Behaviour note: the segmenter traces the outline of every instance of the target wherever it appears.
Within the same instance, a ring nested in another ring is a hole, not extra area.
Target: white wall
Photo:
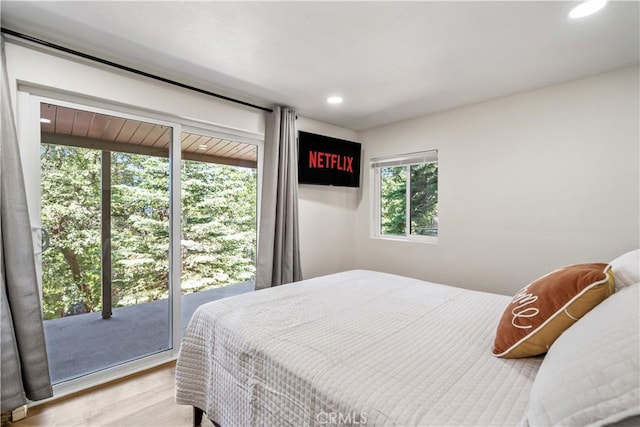
[[[77,95],[90,100],[102,101],[146,111],[160,113],[178,118],[192,120],[252,134],[264,135],[264,113],[258,110],[218,99],[192,91],[183,89],[96,63],[77,59],[37,48],[24,46],[21,42],[6,41],[6,53],[8,73],[12,94],[12,100],[15,106],[17,86],[50,89],[58,93]]]
[[[300,184],[298,189],[299,199],[301,259],[304,279],[346,270],[352,269],[355,263],[355,213],[357,202],[361,189]],[[296,124],[298,130],[309,132],[352,141],[358,141],[356,132],[299,116]]]
[[[606,262],[625,251],[639,246],[639,69],[632,67],[600,75],[362,132],[358,136],[368,152],[364,162],[373,157],[435,148],[439,150],[439,239],[436,245],[377,240],[369,237],[369,169],[364,167],[365,190],[357,208],[356,265],[469,288],[511,294],[544,273],[566,264],[584,262]]]

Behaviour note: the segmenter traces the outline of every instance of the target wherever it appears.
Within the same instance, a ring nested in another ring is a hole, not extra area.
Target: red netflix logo
[[[338,154],[315,151],[309,151],[309,168],[326,169],[333,169],[353,173],[353,161],[355,159],[351,156],[347,156]]]

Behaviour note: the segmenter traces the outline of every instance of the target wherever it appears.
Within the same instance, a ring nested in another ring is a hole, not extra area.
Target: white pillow
[[[640,414],[640,283],[627,287],[607,298],[569,328],[554,342],[542,363],[532,386],[529,403],[525,417],[528,425],[597,426],[614,423]]]
[[[616,258],[609,264],[613,270],[615,282],[616,291],[618,291],[625,287],[629,286],[640,281],[640,249],[636,249],[628,252]]]

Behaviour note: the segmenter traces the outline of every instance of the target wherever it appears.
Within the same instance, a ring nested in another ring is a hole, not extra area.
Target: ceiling
[[[295,108],[299,114],[354,130],[360,130],[637,64],[640,51],[640,10],[638,1],[612,1],[596,15],[573,21],[566,16],[577,1],[434,2],[242,2],[162,1],[116,2],[106,1],[40,2],[3,0],[1,7],[3,27],[174,80],[261,105],[282,104]],[[329,105],[324,100],[335,93],[345,97],[342,105]]]
[[[40,109],[42,143],[47,143],[113,151],[125,152],[155,156],[168,157],[172,133],[171,128],[167,126],[71,108],[41,102]],[[181,138],[182,159],[255,168],[257,161],[257,151],[255,145],[182,131]]]

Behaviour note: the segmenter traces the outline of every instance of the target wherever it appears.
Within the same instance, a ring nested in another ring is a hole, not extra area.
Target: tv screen
[[[298,163],[298,183],[303,184],[309,184],[354,187],[359,187],[360,179],[360,168],[361,144],[344,140],[306,132],[300,131],[298,135],[299,158]]]

